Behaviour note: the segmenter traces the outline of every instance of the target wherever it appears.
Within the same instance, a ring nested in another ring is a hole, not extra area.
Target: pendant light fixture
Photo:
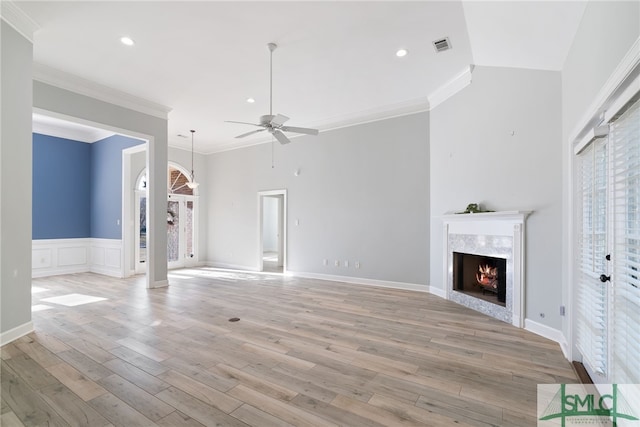
[[[198,187],[199,185],[200,184],[195,181],[194,168],[194,136],[195,130],[190,130],[192,137],[191,158],[192,156],[191,163],[191,182],[188,182],[187,185],[190,189],[194,189]]]

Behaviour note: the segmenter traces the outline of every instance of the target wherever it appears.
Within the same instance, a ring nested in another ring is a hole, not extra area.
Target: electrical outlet
[[[360,263],[361,262],[357,261],[354,263],[354,267],[357,269],[361,268],[360,267]]]
[[[337,267],[341,266],[340,265],[340,261],[339,260],[335,260],[334,262],[334,266]]]
[[[349,261],[344,261],[343,265],[344,265],[345,268],[348,268],[349,266]]]
[[[323,259],[323,264],[324,266],[328,266],[328,261],[327,259]]]

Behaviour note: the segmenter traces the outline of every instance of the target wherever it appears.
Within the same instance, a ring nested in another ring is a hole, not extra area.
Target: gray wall
[[[565,141],[576,126],[584,124],[578,123],[594,101],[596,96],[628,50],[640,35],[640,2],[634,1],[617,2],[611,1],[590,1],[587,5],[584,15],[562,70],[563,112],[563,126]]]
[[[149,197],[150,213],[147,219],[149,232],[147,246],[149,265],[147,272],[147,284],[151,287],[167,285],[167,257],[166,214],[167,150],[167,120],[135,111],[40,82],[33,81],[33,106],[48,111],[84,120],[97,125],[136,137],[145,137],[153,139],[148,145],[147,158],[149,169]]]
[[[563,191],[564,232],[563,239],[563,263],[566,267],[563,272],[563,303],[570,306],[570,290],[569,261],[574,255],[571,250],[569,242],[572,237],[569,233],[572,226],[570,219],[574,217],[569,202],[572,189],[570,177],[573,152],[571,148],[573,133],[586,124],[581,122],[589,111],[598,94],[625,55],[640,36],[640,2],[588,2],[588,4],[563,68],[562,75],[563,133]],[[570,318],[575,318],[572,312],[568,312],[562,327],[564,336],[570,338]]]
[[[0,18],[0,43],[1,67],[0,71],[1,103],[0,130],[0,318],[0,333],[4,333],[14,328],[27,324],[31,321],[31,280],[32,198],[32,138],[31,134],[32,122],[32,59],[33,45]]]
[[[526,247],[526,317],[551,327],[560,329],[559,307],[561,299],[562,172],[561,139],[561,77],[559,72],[487,67],[476,67],[470,85],[431,111],[430,159],[431,207],[431,286],[444,289],[443,266],[443,235],[442,215],[447,212],[464,210],[468,203],[479,202],[486,208],[499,211],[514,210],[534,210],[527,222]]]
[[[284,146],[275,144],[275,168],[271,169],[271,143],[212,155],[208,159],[209,223],[208,256],[212,263],[256,268],[258,263],[258,192],[263,190],[288,189],[288,269],[297,272],[337,275],[427,285],[429,273],[429,169],[428,146],[429,118],[427,112],[324,132],[315,137],[303,136]],[[354,268],[354,260],[362,263],[359,270]],[[323,266],[323,258],[331,261],[329,266]],[[341,265],[346,260],[351,262],[347,269]],[[334,267],[334,260],[341,260],[340,267]],[[298,168],[299,176],[293,176]]]

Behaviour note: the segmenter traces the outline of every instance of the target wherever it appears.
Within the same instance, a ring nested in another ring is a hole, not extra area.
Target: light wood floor
[[[180,426],[432,426],[473,425],[535,426],[537,383],[576,383],[574,372],[555,343],[437,297],[423,293],[250,273],[236,273],[204,268],[172,271],[169,288],[146,290],[143,277],[121,280],[86,273],[34,280],[35,332],[1,348],[1,426]],[[107,298],[103,300],[71,307],[43,300],[70,294]]]

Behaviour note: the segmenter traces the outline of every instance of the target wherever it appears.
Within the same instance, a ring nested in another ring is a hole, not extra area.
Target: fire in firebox
[[[476,279],[478,284],[483,288],[494,291],[498,289],[498,272],[497,267],[493,267],[487,264],[483,265],[478,266],[479,271],[476,274]]]

